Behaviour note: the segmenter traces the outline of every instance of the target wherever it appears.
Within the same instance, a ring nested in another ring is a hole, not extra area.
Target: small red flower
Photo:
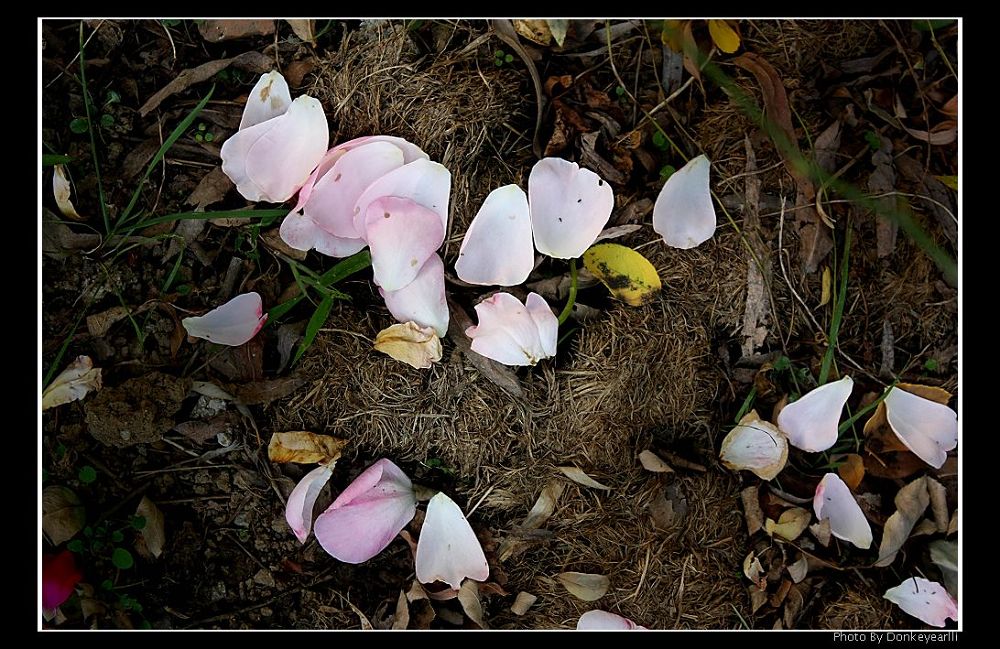
[[[81,579],[83,575],[76,567],[73,553],[68,550],[64,550],[57,555],[43,554],[42,561],[42,605],[44,610],[51,610],[55,609],[65,602],[73,592],[76,585]]]

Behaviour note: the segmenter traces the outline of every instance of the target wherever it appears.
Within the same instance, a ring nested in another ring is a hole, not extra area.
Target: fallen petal
[[[65,602],[73,592],[77,583],[82,579],[82,574],[76,567],[73,553],[66,549],[56,555],[42,554],[42,609],[50,612]]]
[[[733,470],[748,470],[765,480],[772,480],[784,468],[788,454],[788,443],[784,435],[771,423],[761,420],[755,411],[750,411],[740,422],[723,440],[720,452],[720,458],[724,465]]]
[[[868,549],[872,542],[872,534],[870,526],[861,509],[850,490],[840,477],[834,473],[827,473],[817,487],[813,501],[814,511],[818,520],[829,519],[831,532],[835,537],[849,542],[862,549]]]
[[[76,210],[72,202],[71,197],[72,186],[65,165],[55,165],[53,168],[53,192],[56,203],[62,214],[68,218],[79,220],[85,220]]]
[[[389,196],[373,200],[368,206],[365,227],[366,239],[371,249],[373,275],[375,283],[387,291],[399,290],[414,280],[425,262],[433,255],[444,239],[444,228],[435,212],[409,199]]]
[[[576,630],[644,630],[647,628],[636,624],[631,620],[622,616],[601,610],[591,610],[583,614],[579,619]]]
[[[958,620],[958,610],[957,603],[947,592],[941,584],[919,577],[912,577],[907,579],[899,585],[886,591],[884,598],[892,602],[898,606],[905,612],[932,626],[939,627],[944,627],[947,619]]]
[[[280,226],[279,233],[281,238],[287,245],[296,250],[307,251],[315,249],[322,254],[337,258],[350,256],[358,252],[368,245],[361,238],[351,239],[338,237],[321,228],[311,217],[301,215],[293,211],[287,215]]]
[[[396,291],[388,291],[380,287],[379,291],[390,313],[400,322],[414,322],[423,327],[430,327],[441,337],[445,336],[448,330],[449,314],[445,290],[444,265],[440,257],[435,252],[423,265],[414,280]]]
[[[592,171],[560,158],[550,157],[539,160],[533,167],[529,175],[528,190],[531,222],[535,246],[542,253],[552,257],[566,259],[579,257],[596,239],[609,219],[614,205],[614,197],[612,187]]]
[[[387,173],[371,184],[358,199],[354,207],[354,219],[356,231],[364,233],[365,229],[365,220],[370,203],[380,198],[388,196],[408,199],[431,210],[440,217],[442,232],[447,229],[449,200],[451,184],[451,174],[446,168],[438,163],[421,158]]]
[[[848,375],[837,381],[828,383],[813,390],[783,408],[777,418],[778,428],[785,434],[792,445],[806,451],[816,452],[826,450],[836,443],[841,412],[853,389],[853,381]]]
[[[315,535],[321,546],[332,556],[343,562],[357,564],[366,561],[381,552],[414,516],[416,509],[416,500],[411,482],[398,466],[387,459],[380,459],[357,477],[317,519],[315,525]]]
[[[333,150],[345,152],[375,142],[384,142],[392,144],[399,148],[404,157],[404,164],[409,164],[419,159],[428,160],[429,156],[419,147],[405,139],[400,137],[383,135],[374,135],[360,137],[342,143],[336,146]]]
[[[232,346],[239,346],[253,338],[267,320],[267,314],[263,313],[261,297],[256,291],[239,295],[202,316],[183,318],[182,324],[190,336],[206,339],[210,342]]]
[[[542,296],[533,292],[526,297],[525,306],[537,329],[541,349],[545,357],[555,356],[558,339],[558,329],[559,325],[558,318],[553,312],[551,308]]]
[[[102,385],[102,368],[93,368],[91,357],[80,355],[69,366],[53,379],[42,395],[42,410],[82,399],[91,391],[100,389]]]
[[[275,70],[262,75],[249,94],[240,125],[240,131],[283,114],[287,111],[292,102],[289,87],[281,73]]]
[[[322,489],[332,476],[332,469],[324,464],[311,471],[302,478],[293,490],[288,499],[285,514],[286,520],[300,543],[305,543],[312,527],[314,505]]]
[[[469,227],[462,242],[455,268],[460,279],[470,284],[512,286],[524,283],[534,266],[534,250],[527,195],[517,185],[511,184],[494,190],[488,195]]]
[[[541,311],[537,300],[545,301],[539,296],[535,299],[529,298],[532,302],[535,313],[530,313],[527,307],[509,293],[499,292],[475,306],[479,325],[467,328],[466,333],[472,340],[471,349],[477,353],[507,365],[516,366],[531,365],[554,354],[553,327]],[[539,329],[537,321],[542,321],[544,332]],[[542,333],[547,337],[544,344],[541,338]]]
[[[379,332],[374,341],[374,349],[418,369],[430,368],[432,364],[440,360],[443,352],[440,340],[435,331],[429,327],[423,328],[413,322],[392,325]]]
[[[706,156],[700,155],[670,176],[657,197],[653,210],[653,227],[669,246],[681,249],[689,249],[699,245],[713,236],[716,228],[716,216],[709,186],[710,163]]]
[[[958,442],[957,413],[949,407],[911,393],[894,386],[890,390],[884,401],[889,424],[897,436],[910,450],[927,463],[936,468],[941,468],[947,457],[947,452],[955,448]]]
[[[440,492],[429,501],[417,546],[415,561],[416,578],[422,583],[428,584],[438,581],[443,581],[458,590],[463,579],[468,578],[478,581],[485,581],[489,575],[489,567],[479,541],[458,505],[444,493]]]

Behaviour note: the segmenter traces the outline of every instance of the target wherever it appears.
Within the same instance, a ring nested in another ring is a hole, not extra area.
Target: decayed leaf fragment
[[[771,423],[761,420],[754,409],[744,416],[723,441],[720,452],[720,459],[725,466],[734,470],[748,470],[765,480],[771,480],[778,475],[784,467],[788,457],[788,443],[784,434]]]
[[[53,191],[56,203],[63,215],[76,220],[86,220],[76,210],[71,200],[72,185],[64,165],[55,165],[53,168]]]
[[[57,546],[70,539],[83,528],[85,521],[85,511],[78,496],[71,490],[65,486],[49,485],[42,492],[42,528],[45,535]]]
[[[441,359],[443,351],[440,339],[432,327],[421,327],[412,321],[392,325],[379,332],[375,338],[374,349],[418,369],[426,369]]]
[[[930,502],[926,477],[921,477],[902,488],[896,495],[894,502],[897,509],[886,522],[882,539],[879,549],[879,557],[874,566],[886,566],[892,563],[901,547],[909,537],[912,530],[924,513]]]
[[[600,599],[607,591],[610,585],[610,580],[606,575],[576,572],[563,572],[556,576],[557,580],[564,585],[569,592],[579,599],[586,601],[594,601]]]
[[[559,469],[566,477],[575,482],[584,486],[609,491],[611,488],[596,481],[579,468],[574,466],[560,466]]]
[[[140,542],[136,546],[137,551],[145,557],[157,558],[162,554],[165,543],[164,515],[154,502],[144,495],[136,509],[136,515],[145,518],[145,525],[140,532]]]
[[[628,247],[612,243],[603,243],[591,247],[583,255],[584,266],[608,288],[614,296],[633,306],[639,306],[649,301],[663,287],[655,267],[642,255]]]
[[[511,606],[511,611],[516,615],[521,616],[525,615],[531,606],[537,601],[538,597],[535,595],[522,590],[516,597],[514,602]]]
[[[42,411],[50,408],[81,399],[91,391],[100,389],[102,385],[101,368],[94,368],[90,357],[80,355],[67,368],[56,377],[44,391],[42,397]]]
[[[655,473],[674,473],[673,469],[655,453],[648,449],[641,452],[638,457],[641,464],[646,470]]]
[[[303,464],[329,464],[339,459],[347,441],[336,437],[304,431],[292,431],[273,434],[268,446],[268,457],[272,462],[281,463],[293,462]]]

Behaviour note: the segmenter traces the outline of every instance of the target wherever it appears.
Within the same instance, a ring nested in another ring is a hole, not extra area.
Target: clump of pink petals
[[[266,322],[268,316],[263,311],[261,297],[256,291],[239,295],[202,316],[183,318],[182,324],[190,336],[207,340],[211,342],[231,346],[239,346],[253,338]]]
[[[530,293],[524,304],[511,294],[499,292],[475,306],[479,324],[466,329],[466,333],[472,340],[471,349],[475,352],[504,364],[514,366],[535,365],[538,361],[555,355],[558,335],[558,320],[544,299],[536,293]]]

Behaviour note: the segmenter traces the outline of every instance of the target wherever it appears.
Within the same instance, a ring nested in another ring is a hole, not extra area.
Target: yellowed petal
[[[268,447],[268,454],[270,461],[278,463],[286,463],[291,462],[305,464],[319,463],[329,465],[339,459],[347,441],[336,437],[303,431],[286,432],[274,433]]]
[[[812,516],[810,512],[802,508],[794,507],[786,510],[781,514],[777,523],[771,519],[767,519],[765,523],[765,529],[770,536],[777,535],[782,538],[791,541],[796,539],[808,526]]]
[[[425,369],[441,359],[443,353],[440,340],[436,332],[431,327],[421,327],[412,321],[399,324],[395,324],[379,332],[375,340],[374,349],[418,369]]]
[[[604,243],[590,247],[583,255],[584,266],[607,287],[614,296],[633,306],[639,306],[653,298],[662,289],[662,283],[654,266],[641,254],[627,247],[612,243]]]
[[[53,169],[53,192],[57,205],[64,216],[77,220],[85,220],[85,218],[78,214],[71,200],[72,185],[64,165],[55,165]]]
[[[771,480],[784,468],[788,454],[788,443],[786,437],[771,423],[761,420],[755,411],[750,411],[740,422],[723,440],[720,452],[720,459],[724,465],[733,470],[749,470],[765,480]]]
[[[101,369],[93,367],[91,358],[87,356],[78,356],[65,370],[58,375],[44,391],[42,397],[42,411],[50,408],[81,399],[92,390],[100,389],[102,385]]]

